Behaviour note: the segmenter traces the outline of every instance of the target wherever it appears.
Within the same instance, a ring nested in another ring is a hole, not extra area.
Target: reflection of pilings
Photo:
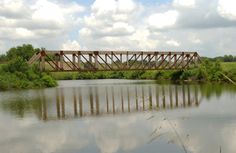
[[[42,110],[43,115],[43,120],[47,120],[47,105],[43,91],[40,91],[43,93],[42,96],[43,94],[42,99],[42,104],[43,106],[42,105],[43,111]]]
[[[149,86],[141,85],[140,87],[136,85],[137,86],[132,87],[118,86],[116,91],[114,87],[105,87],[105,94],[103,95],[99,91],[99,87],[88,87],[89,94],[89,98],[85,98],[86,102],[82,103],[83,94],[82,93],[82,88],[72,88],[72,92],[73,94],[71,98],[66,97],[67,92],[64,92],[63,89],[57,88],[56,91],[55,103],[57,112],[57,118],[68,118],[72,113],[74,117],[79,115],[80,117],[90,115],[97,115],[108,114],[112,112],[115,114],[130,112],[145,111],[146,109],[151,110],[155,107],[159,109],[165,109],[183,107],[187,105],[195,103],[194,107],[199,105],[199,97],[197,87],[190,88],[190,87],[185,85],[179,86],[167,86],[163,85]],[[48,118],[47,109],[47,104],[44,98],[41,101],[41,119],[45,120]],[[71,105],[73,108],[71,113],[65,109],[65,104],[69,109]],[[104,102],[98,98],[105,95]],[[116,95],[122,96],[120,100],[115,99],[117,98],[120,99]],[[155,91],[155,95],[153,95],[153,90]],[[87,88],[83,90],[87,92]],[[183,101],[180,97],[184,96],[183,97]],[[68,98],[70,100],[67,104]],[[123,93],[127,91],[127,94]],[[105,108],[101,108],[102,105]],[[70,114],[64,114],[68,112]],[[144,93],[147,91],[149,93]],[[72,103],[69,102],[72,101]],[[89,111],[89,113],[86,112]]]
[[[178,107],[178,89],[176,84],[175,86],[175,95],[176,107]]]
[[[142,100],[143,106],[143,110],[145,110],[145,105],[144,92],[144,87],[142,85]]]
[[[121,88],[121,107],[123,113],[124,111],[124,100],[122,86]]]
[[[115,113],[115,105],[114,92],[114,88],[112,86],[112,108],[114,115]]]
[[[185,95],[185,87],[186,86],[182,85],[182,92],[183,96],[182,94],[183,100],[183,106],[185,107],[186,106]]]
[[[59,119],[61,115],[60,110],[60,100],[58,88],[56,88],[56,104],[57,112],[57,116]]]
[[[61,109],[62,113],[62,118],[65,118],[65,101],[64,92],[62,88],[60,89],[61,93],[60,91],[61,97],[61,108],[62,110]]]
[[[127,95],[128,107],[128,112],[130,112],[130,101],[129,88],[127,86]]]
[[[138,95],[137,86],[135,86],[135,97],[136,107],[137,112],[138,110]]]
[[[199,105],[198,96],[198,90],[196,84],[194,87],[194,93],[195,101],[195,105],[198,106]]]
[[[162,105],[164,109],[166,107],[165,96],[165,90],[163,85],[162,87],[162,102],[163,104]]]
[[[173,103],[172,92],[172,88],[173,87],[169,86],[169,91],[170,103],[170,107],[173,108]]]
[[[190,93],[190,88],[188,84],[187,87],[187,91],[188,101],[188,105],[191,106],[191,102]]]
[[[108,114],[109,110],[109,106],[108,93],[107,87],[105,87],[105,92],[106,100],[106,104],[107,108],[106,106],[107,112]]]
[[[152,109],[152,92],[151,87],[150,85],[148,89],[149,95],[149,109]]]
[[[93,96],[92,89],[93,88],[89,87],[89,93],[90,107],[90,113],[93,114],[94,114],[94,110],[93,101]]]
[[[79,87],[78,91],[79,95],[79,111],[81,118],[83,115],[83,106],[82,97],[81,91],[82,93],[82,91]]]
[[[155,91],[156,95],[156,107],[159,108],[159,89],[157,85],[156,87],[156,93]]]
[[[95,95],[96,109],[96,115],[100,114],[99,113],[99,100],[98,91],[98,87],[96,85],[95,90]]]
[[[73,97],[74,111],[74,115],[77,116],[78,115],[77,108],[77,103],[76,90],[77,89],[73,88]]]

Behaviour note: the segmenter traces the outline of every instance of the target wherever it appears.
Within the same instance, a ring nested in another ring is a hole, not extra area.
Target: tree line
[[[203,59],[207,59],[211,61],[215,61],[226,62],[236,62],[236,56],[230,55],[223,55],[225,56],[220,56],[212,58],[206,57],[202,57]]]

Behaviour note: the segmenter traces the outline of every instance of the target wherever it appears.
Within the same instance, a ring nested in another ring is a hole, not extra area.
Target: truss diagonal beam
[[[200,57],[196,52],[173,52],[167,51],[169,52],[157,51],[131,51],[133,52],[125,51],[54,51],[42,50],[37,54],[33,55],[33,56],[28,62],[29,65],[39,60],[39,66],[42,71],[111,71],[146,70],[170,70],[168,69],[178,70],[195,67],[195,65],[201,62]],[[49,65],[50,66],[46,66],[45,63]],[[47,58],[45,61],[45,57]],[[67,65],[66,67],[63,65]]]

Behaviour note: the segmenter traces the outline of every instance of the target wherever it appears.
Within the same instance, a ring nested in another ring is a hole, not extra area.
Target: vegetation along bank
[[[224,83],[229,82],[222,74],[227,75],[232,81],[236,81],[236,61],[235,63],[236,56],[226,55],[222,57],[210,58],[202,58],[202,64],[195,68],[187,70],[181,70],[177,71],[172,70],[166,71],[124,71],[92,72],[58,72],[48,73],[40,72],[36,65],[30,66],[27,63],[27,62],[33,54],[40,50],[36,48],[29,44],[24,44],[24,45],[11,48],[4,55],[0,55],[0,90],[17,89],[41,88],[48,87],[53,87],[57,86],[56,80],[65,80],[88,79],[151,79],[161,81],[168,81],[179,82],[184,81],[193,82],[197,81],[204,82],[213,82]]]

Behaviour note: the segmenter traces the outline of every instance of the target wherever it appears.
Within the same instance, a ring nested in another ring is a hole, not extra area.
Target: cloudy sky
[[[212,57],[227,54],[236,54],[236,0],[139,0],[0,0],[0,53],[4,53],[11,47],[25,43],[30,43],[37,47],[44,47],[47,49],[71,49],[94,50],[153,50],[197,51],[203,56],[208,56]]]

